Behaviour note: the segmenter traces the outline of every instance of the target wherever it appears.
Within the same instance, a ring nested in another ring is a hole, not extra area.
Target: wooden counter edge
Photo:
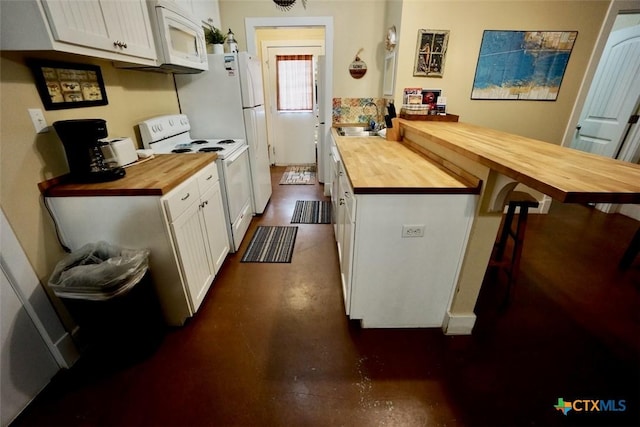
[[[73,182],[69,173],[37,183],[41,194],[45,197],[81,197],[104,196],[161,196],[166,194],[175,188],[181,183],[218,158],[217,154],[213,153],[204,153],[200,159],[196,162],[197,166],[177,174],[170,180],[161,184],[144,187],[133,186],[124,188],[120,186],[115,185],[111,188],[98,188],[102,185],[110,186],[112,182],[117,184],[120,180],[92,183]],[[131,166],[146,167],[146,160]],[[156,160],[171,155],[161,154],[155,156]],[[174,155],[173,156],[183,156],[183,154]]]
[[[519,172],[511,168],[489,159],[483,157],[477,154],[451,143],[444,139],[425,132],[412,126],[412,122],[403,119],[397,124],[401,129],[401,139],[403,143],[408,142],[404,135],[405,131],[414,132],[435,143],[451,150],[463,156],[488,167],[527,186],[551,197],[555,200],[564,203],[614,203],[623,204],[627,203],[634,204],[640,203],[640,194],[636,193],[622,192],[577,192],[567,191]],[[401,128],[406,125],[406,129]]]
[[[408,145],[402,141],[398,141],[419,155],[427,162],[442,170],[465,185],[465,188],[455,187],[384,187],[374,186],[370,187],[356,186],[354,185],[353,189],[355,194],[480,194],[482,186],[482,180],[469,173],[434,154],[425,150],[413,149],[414,144]],[[353,186],[353,180],[349,174],[349,170],[345,166],[345,171]],[[335,130],[331,130],[336,138],[341,138]],[[343,157],[339,145],[335,146]]]

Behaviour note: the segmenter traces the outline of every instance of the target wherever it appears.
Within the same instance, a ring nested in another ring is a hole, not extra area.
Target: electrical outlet
[[[423,237],[424,235],[425,225],[421,224],[417,225],[406,225],[406,224],[402,226],[402,236],[403,238],[412,237]]]
[[[37,133],[44,133],[49,131],[49,129],[41,109],[37,109],[27,109],[30,116],[35,129]]]

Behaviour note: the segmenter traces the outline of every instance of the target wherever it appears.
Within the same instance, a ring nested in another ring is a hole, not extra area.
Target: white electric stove
[[[221,183],[221,188],[231,252],[237,251],[248,228],[254,212],[251,205],[252,194],[248,147],[246,141],[242,139],[193,139],[190,135],[190,124],[187,116],[180,114],[159,116],[143,121],[139,125],[142,141],[145,149],[149,149],[158,154],[170,154],[174,153],[195,154],[205,152],[215,152],[218,156],[217,164]]]
[[[165,115],[149,119],[139,123],[142,140],[145,149],[150,149],[159,154],[180,153],[216,152],[219,158],[223,159],[232,155],[235,151],[247,146],[246,141],[242,139],[193,139],[190,135],[190,123],[186,115]]]

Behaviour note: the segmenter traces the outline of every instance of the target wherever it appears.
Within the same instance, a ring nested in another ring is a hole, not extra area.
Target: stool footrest
[[[489,267],[498,267],[506,272],[508,278],[507,289],[503,305],[506,305],[508,301],[511,287],[517,278],[522,250],[529,208],[537,208],[539,205],[538,201],[527,192],[514,191],[509,196],[507,200],[508,208],[502,228],[499,239],[494,246],[495,250],[489,263]],[[510,237],[513,241],[513,251],[510,259],[504,260],[503,257],[507,242]],[[512,227],[512,223],[514,219],[516,208],[520,208],[515,231]]]

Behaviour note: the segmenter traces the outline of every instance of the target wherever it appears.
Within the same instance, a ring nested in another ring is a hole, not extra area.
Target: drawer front
[[[175,221],[190,205],[199,200],[198,179],[190,179],[182,184],[165,196],[164,203],[170,222]]]
[[[219,179],[217,167],[216,163],[211,163],[204,168],[197,174],[198,187],[200,191],[200,194],[203,194],[215,185],[215,184]]]

